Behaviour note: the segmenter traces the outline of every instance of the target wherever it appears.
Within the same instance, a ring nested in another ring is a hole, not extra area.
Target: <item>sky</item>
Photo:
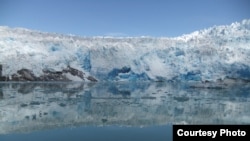
[[[82,36],[142,36],[165,37],[174,37],[190,33],[194,31],[204,29],[216,25],[228,25],[234,22],[240,22],[244,19],[250,19],[250,0],[0,0],[0,26],[19,27],[31,29],[46,32],[50,32],[64,34],[72,34]]]

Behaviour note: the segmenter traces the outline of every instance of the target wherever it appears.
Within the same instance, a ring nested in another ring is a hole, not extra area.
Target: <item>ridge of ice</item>
[[[83,37],[72,35],[66,35],[36,31],[23,28],[12,28],[5,26],[0,26],[0,63],[3,66],[2,75],[10,76],[23,68],[32,70],[36,76],[42,75],[42,70],[46,69],[54,71],[59,71],[65,68],[69,65],[74,68],[84,72],[95,77],[100,81],[135,81],[140,80],[145,81],[149,80],[158,81],[173,81],[177,80],[184,81],[215,81],[219,79],[229,78],[250,80],[250,18],[239,22],[235,22],[230,25],[214,26],[210,28],[198,31],[178,37],[173,38],[161,37],[113,37],[109,36]]]

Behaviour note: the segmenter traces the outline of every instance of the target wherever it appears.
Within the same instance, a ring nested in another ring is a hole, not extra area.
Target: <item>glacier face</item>
[[[203,30],[194,32],[190,34],[174,38],[169,38],[161,37],[157,38],[151,37],[82,37],[70,35],[64,35],[52,33],[48,33],[19,28],[0,27],[0,63],[2,67],[0,75],[5,76],[10,78],[19,71],[23,69],[31,70],[35,76],[40,76],[44,75],[44,70],[48,70],[51,72],[57,72],[65,70],[68,66],[82,72],[87,76],[91,76],[99,81],[212,81],[223,80],[228,78],[245,80],[250,81],[250,20],[242,20],[244,21],[233,23],[230,25],[216,26]],[[87,79],[80,79],[68,73],[64,76],[71,80],[78,81],[87,81]]]

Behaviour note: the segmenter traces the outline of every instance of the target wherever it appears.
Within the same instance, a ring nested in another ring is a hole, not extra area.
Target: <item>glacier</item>
[[[66,35],[54,33],[43,32],[21,28],[13,28],[5,26],[0,26],[0,79],[3,81],[16,81],[27,80],[31,81],[52,80],[86,81],[84,82],[97,81],[157,81],[206,82],[217,82],[230,80],[240,80],[246,82],[250,82],[250,19],[245,19],[240,22],[236,22],[228,25],[215,26],[188,34],[173,38],[163,37],[150,37],[146,36],[138,37],[114,37],[106,36],[84,37],[73,35]]]

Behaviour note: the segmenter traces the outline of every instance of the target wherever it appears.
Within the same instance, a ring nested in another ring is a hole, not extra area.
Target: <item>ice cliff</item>
[[[244,20],[240,22],[236,22],[229,25],[216,26],[189,34],[174,38],[158,37],[84,37],[42,32],[20,28],[0,27],[0,77],[1,81],[10,80],[22,81],[20,80],[38,81],[45,80],[49,81],[53,80],[94,81],[197,81],[201,82],[210,81],[215,81],[229,79],[250,81],[250,20]]]

